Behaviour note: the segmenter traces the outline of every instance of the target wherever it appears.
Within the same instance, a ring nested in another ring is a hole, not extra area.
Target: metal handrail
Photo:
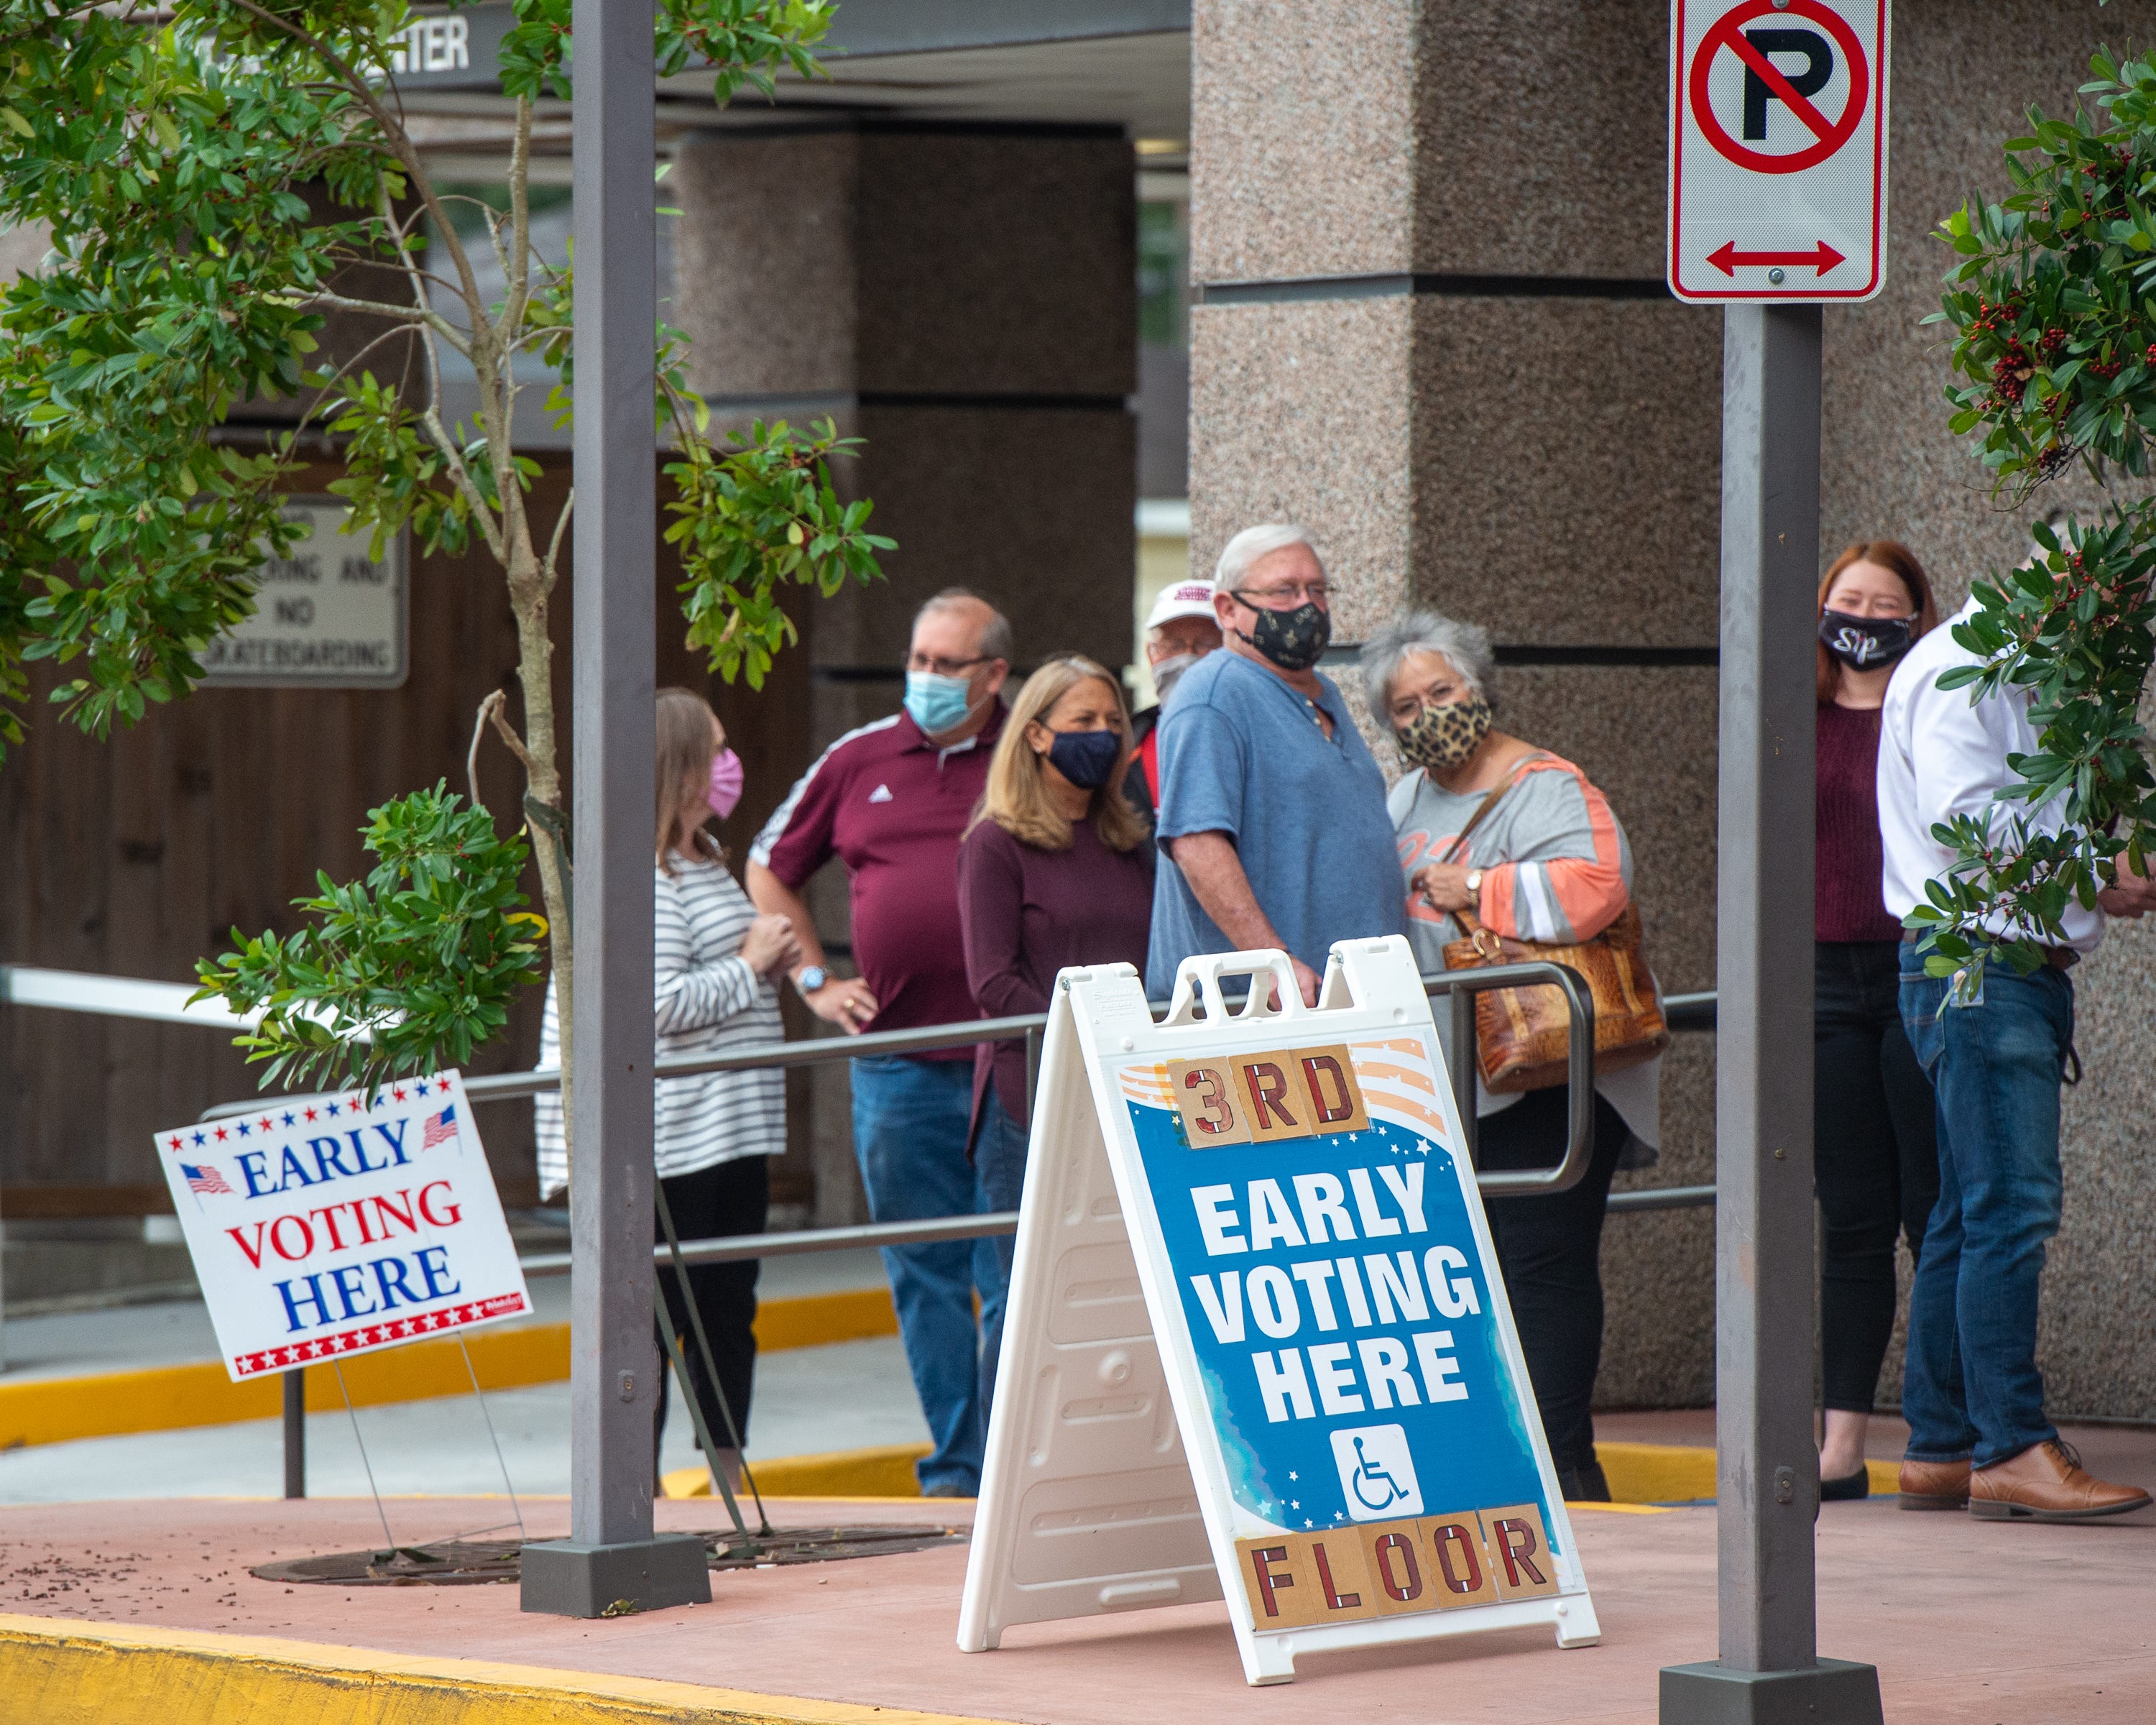
[[[1427,995],[1450,994],[1468,1004],[1474,992],[1523,986],[1556,986],[1565,997],[1568,1014],[1568,1138],[1565,1156],[1552,1168],[1477,1175],[1482,1190],[1497,1194],[1566,1191],[1584,1178],[1593,1152],[1594,1014],[1592,993],[1575,970],[1544,960],[1475,969],[1424,973],[1420,978]],[[753,1045],[730,1052],[662,1056],[654,1062],[655,1080],[731,1071],[793,1068],[847,1059],[929,1052],[1024,1037],[1033,1043],[1045,1029],[1048,1015],[1040,1013],[900,1030]],[[472,1102],[515,1101],[560,1089],[558,1066],[466,1079],[464,1091]],[[259,1097],[249,1102],[215,1105],[198,1117],[204,1122],[252,1113],[264,1105]],[[1473,1118],[1471,1081],[1459,1099],[1464,1122]],[[1455,1008],[1455,1045],[1463,1021],[1472,1035],[1472,1016]],[[312,1100],[287,1094],[281,1101]]]
[[[1578,971],[1539,958],[1523,964],[1494,964],[1481,970],[1434,970],[1423,975],[1423,993],[1453,995],[1453,1046],[1475,1036],[1472,996],[1491,988],[1553,988],[1565,996],[1565,1154],[1551,1168],[1517,1168],[1474,1175],[1479,1189],[1496,1197],[1569,1190],[1584,1179],[1595,1146],[1595,998]],[[686,1078],[709,1071],[762,1071],[883,1055],[914,1055],[1025,1037],[1032,1070],[1049,1014],[1028,1014],[952,1024],[926,1024],[912,1030],[871,1030],[850,1037],[810,1037],[803,1041],[768,1041],[723,1055],[667,1055],[654,1063],[654,1078]],[[473,1101],[511,1101],[561,1089],[561,1067],[540,1067],[464,1080],[465,1096]],[[752,1254],[737,1240],[684,1242],[684,1254],[709,1246],[726,1246],[721,1257],[692,1257],[692,1261],[716,1264],[746,1257],[777,1257],[788,1250],[836,1250],[841,1244],[901,1244],[932,1235],[898,1235],[819,1244],[784,1244],[807,1235],[755,1235],[766,1249]],[[1460,1062],[1456,1095],[1472,1158],[1476,1086],[1470,1067]],[[977,1216],[945,1216],[932,1222],[967,1230],[932,1238],[957,1240],[1005,1230],[982,1225]],[[203,1111],[202,1119],[230,1119],[264,1106],[255,1101],[223,1101]],[[813,1229],[813,1234],[838,1234],[842,1229]]]

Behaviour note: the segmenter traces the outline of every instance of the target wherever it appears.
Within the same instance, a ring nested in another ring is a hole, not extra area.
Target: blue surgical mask
[[[1046,758],[1069,783],[1082,790],[1096,790],[1106,783],[1121,752],[1122,739],[1116,731],[1106,729],[1055,733]]]
[[[964,722],[971,711],[971,679],[923,671],[908,671],[903,707],[922,732],[932,737],[946,732]]]

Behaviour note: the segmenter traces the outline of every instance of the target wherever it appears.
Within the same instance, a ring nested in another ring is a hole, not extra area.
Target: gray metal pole
[[[304,1368],[294,1368],[282,1375],[282,1426],[285,1497],[290,1501],[306,1497]]]
[[[573,229],[576,241],[573,600],[574,956],[572,1031],[571,1538],[526,1550],[522,1567],[522,1607],[588,1618],[626,1599],[648,1609],[711,1597],[701,1540],[654,1538],[653,1412],[659,1374],[650,1299],[654,1208],[654,879],[649,832],[654,769],[656,445],[653,416],[656,304],[655,136],[653,13],[648,0],[573,0]]]
[[[1818,577],[1822,316],[1817,305],[1725,307],[1717,901],[1717,1356],[1719,1661],[1662,1672],[1661,1717],[1666,1725],[1807,1717],[1822,1725],[1876,1725],[1881,1716],[1875,1670],[1817,1658],[1814,1537],[1819,1478],[1813,1425],[1814,1250],[1812,1034],[1816,586]]]

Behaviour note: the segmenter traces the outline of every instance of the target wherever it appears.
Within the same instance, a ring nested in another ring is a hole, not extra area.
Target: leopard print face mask
[[[1429,771],[1449,771],[1466,763],[1491,728],[1492,710],[1481,696],[1471,696],[1462,701],[1420,708],[1414,718],[1395,732],[1395,740],[1404,757]]]

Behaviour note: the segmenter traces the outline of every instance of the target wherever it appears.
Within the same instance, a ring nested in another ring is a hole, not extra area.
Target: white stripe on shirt
[[[1514,911],[1527,938],[1544,942],[1561,940],[1559,921],[1549,888],[1546,867],[1541,863],[1524,862],[1516,865]]]
[[[835,752],[856,739],[897,725],[902,715],[895,714],[850,731],[829,745],[795,783],[786,798],[771,816],[752,844],[747,860],[760,866],[767,866],[771,855],[783,839],[798,803],[812,782]]]
[[[742,938],[757,913],[752,904],[724,866],[716,862],[690,863],[676,859],[673,876],[660,871],[654,886],[654,1023],[657,1054],[709,1053],[784,1040],[777,992],[738,955]],[[751,1154],[781,1154],[784,1148],[784,1074],[777,1069],[713,1073],[661,1081],[655,1086],[654,1160],[658,1175],[667,1179]],[[543,1194],[566,1184],[567,1175],[559,1094],[535,1097],[539,1183]],[[549,978],[538,1062],[542,1067],[559,1061],[557,994]]]

